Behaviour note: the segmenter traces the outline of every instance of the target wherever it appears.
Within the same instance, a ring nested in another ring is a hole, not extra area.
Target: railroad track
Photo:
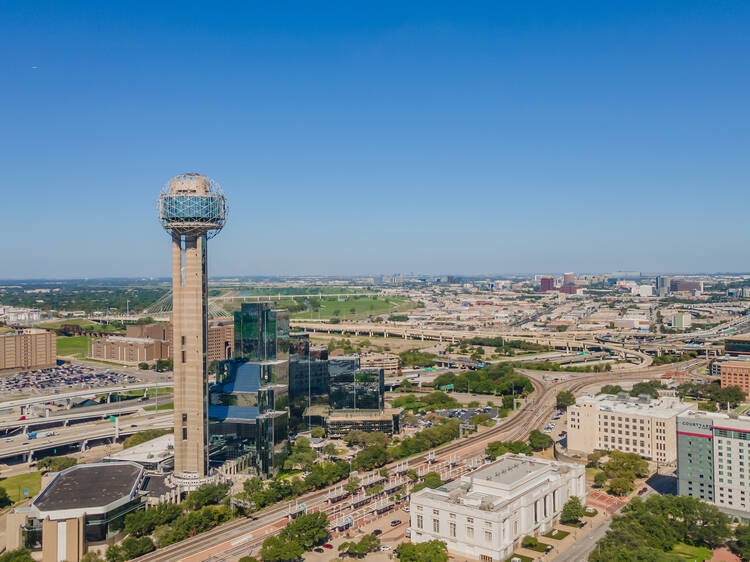
[[[580,377],[554,383],[545,382],[542,377],[551,373],[524,371],[534,386],[533,400],[529,401],[507,421],[498,424],[489,429],[405,460],[410,469],[428,462],[428,454],[443,458],[464,449],[476,449],[485,443],[496,439],[515,440],[525,438],[531,430],[539,428],[554,410],[557,391],[568,390],[574,393],[586,387],[600,383],[604,380],[615,382],[639,380],[661,374],[661,370],[650,369],[640,371],[626,372],[613,376],[598,374]],[[251,519],[239,519],[224,524],[212,530],[137,558],[138,562],[175,562],[200,553],[231,540],[240,542],[215,556],[209,556],[204,560],[224,560],[227,556],[244,553],[260,545],[268,535],[254,537],[252,533],[277,521],[288,514],[288,502],[283,502],[260,511]],[[315,505],[328,496],[329,487],[297,498],[300,503]],[[394,462],[385,466],[391,469],[400,463]]]

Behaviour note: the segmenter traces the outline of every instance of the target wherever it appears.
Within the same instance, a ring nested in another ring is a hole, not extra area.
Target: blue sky
[[[0,163],[2,171],[1,277],[161,276],[169,273],[169,244],[155,217],[155,201],[162,184],[178,172],[199,171],[217,179],[229,198],[230,212],[225,230],[210,243],[211,274],[505,273],[547,271],[747,271],[750,131],[749,114],[750,4],[743,2],[628,2],[415,2],[59,3],[3,2],[0,6]]]

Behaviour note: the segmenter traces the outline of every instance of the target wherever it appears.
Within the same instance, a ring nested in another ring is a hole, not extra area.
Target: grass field
[[[711,560],[712,556],[712,552],[709,548],[692,546],[683,543],[679,543],[673,547],[672,552],[689,561],[702,562],[705,560]]]
[[[41,472],[32,472],[6,478],[0,481],[0,487],[5,488],[11,500],[16,502],[23,498],[23,491],[28,490],[28,495],[32,497],[39,493],[41,485]]]
[[[170,403],[161,404],[157,407],[154,405],[143,408],[147,411],[162,410],[169,410],[174,409],[174,405],[173,402],[168,402]]]
[[[415,307],[416,303],[401,297],[368,296],[366,297],[348,297],[341,301],[334,298],[323,300],[319,311],[305,312],[300,312],[293,315],[294,318],[322,319],[337,318],[344,320],[362,319],[379,315],[405,311]]]
[[[556,529],[554,529],[542,535],[547,538],[553,538],[551,539],[561,540],[570,534],[569,532]]]
[[[89,340],[90,338],[86,336],[72,336],[70,337],[58,336],[56,340],[57,344],[57,356],[71,356],[82,359],[86,358],[88,352]]]

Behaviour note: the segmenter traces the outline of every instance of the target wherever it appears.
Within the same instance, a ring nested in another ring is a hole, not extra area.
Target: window
[[[182,413],[182,422],[185,423],[187,422],[187,413]]]
[[[417,528],[422,529],[423,527],[423,516],[420,514],[418,514],[416,519],[417,527]]]
[[[437,533],[441,532],[440,531],[439,519],[433,519],[433,532]]]
[[[490,531],[485,531],[485,541],[489,543],[493,542],[492,541],[492,532]]]
[[[188,438],[187,432],[187,428],[183,428],[182,433],[182,437],[183,441],[187,440]]]
[[[456,535],[456,523],[451,521],[449,524],[449,531],[450,537],[455,537]]]
[[[467,538],[473,538],[474,534],[474,528],[469,526],[467,526],[466,530],[466,534]]]

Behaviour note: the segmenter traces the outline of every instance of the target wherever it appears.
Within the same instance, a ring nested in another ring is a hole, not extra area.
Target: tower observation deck
[[[158,212],[161,225],[171,234],[172,257],[173,321],[175,469],[175,476],[184,480],[198,482],[207,475],[208,459],[206,334],[207,330],[207,241],[222,229],[226,216],[226,201],[220,186],[210,178],[196,173],[180,174],[166,183],[158,200]]]

